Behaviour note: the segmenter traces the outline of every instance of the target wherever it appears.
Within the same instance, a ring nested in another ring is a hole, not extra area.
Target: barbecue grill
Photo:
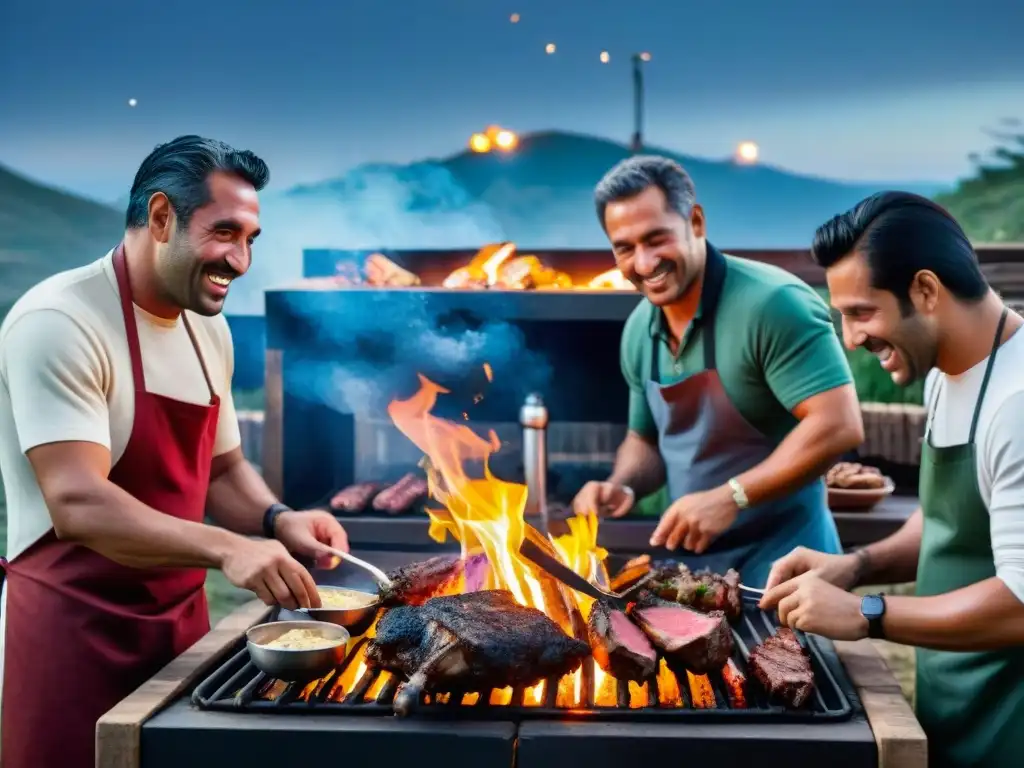
[[[681,699],[671,706],[658,701],[658,676],[641,687],[617,680],[612,701],[600,701],[595,694],[595,667],[589,657],[582,666],[582,703],[570,706],[556,706],[560,680],[556,678],[545,682],[543,702],[525,702],[522,687],[507,694],[497,689],[485,692],[446,692],[425,696],[413,717],[513,721],[553,719],[641,722],[797,723],[809,725],[846,720],[853,714],[852,693],[830,642],[816,637],[803,637],[811,658],[816,682],[814,694],[806,707],[796,711],[773,702],[746,671],[750,649],[775,632],[777,625],[765,612],[749,605],[733,629],[735,644],[733,660],[747,677],[745,701],[737,701],[720,672],[706,676],[711,690],[699,688],[703,681],[680,670],[673,674]],[[270,679],[254,667],[243,644],[193,692],[192,703],[202,710],[272,714],[328,714],[390,717],[399,678],[362,666],[362,674],[357,674],[366,640],[356,642],[341,665],[325,678],[313,684],[287,683]]]

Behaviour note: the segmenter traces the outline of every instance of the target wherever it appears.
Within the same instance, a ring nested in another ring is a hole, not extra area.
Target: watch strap
[[[263,533],[264,537],[271,539],[275,538],[275,531],[276,521],[279,515],[285,512],[294,511],[289,507],[282,503],[275,503],[268,507],[263,516]]]
[[[735,478],[729,478],[728,484],[732,491],[732,497],[738,508],[742,510],[749,508],[749,500],[745,490],[741,483]]]

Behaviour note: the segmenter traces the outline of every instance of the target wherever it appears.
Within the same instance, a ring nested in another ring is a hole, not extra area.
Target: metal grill
[[[746,669],[750,650],[775,631],[777,624],[755,606],[747,606],[741,619],[733,626],[734,644],[733,664],[747,679],[742,702],[730,695],[730,687],[721,672],[698,678],[679,670],[671,670],[681,696],[675,705],[660,703],[657,676],[640,686],[613,679],[614,697],[608,696],[604,685],[596,696],[594,660],[587,658],[582,665],[581,703],[562,707],[557,700],[558,678],[545,681],[542,702],[523,701],[528,689],[519,688],[510,692],[441,692],[424,696],[414,716],[462,719],[573,719],[630,721],[767,722],[832,722],[848,719],[852,713],[851,698],[856,697],[830,642],[814,636],[799,638],[809,652],[815,679],[815,693],[801,710],[793,710],[772,699]],[[362,665],[363,638],[354,645],[342,664],[322,680],[307,685],[271,680],[252,665],[243,641],[232,657],[194,690],[191,702],[201,709],[214,711],[295,714],[393,715],[392,703],[401,680]]]

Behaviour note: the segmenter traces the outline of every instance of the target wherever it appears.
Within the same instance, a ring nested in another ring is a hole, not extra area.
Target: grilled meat
[[[593,655],[601,669],[618,679],[640,681],[648,678],[656,672],[657,658],[656,652],[647,637],[625,613],[599,601],[593,605],[588,621],[588,634]]]
[[[419,702],[423,693],[449,691],[486,692],[494,688],[532,685],[552,676],[560,677],[575,670],[590,651],[586,643],[569,637],[541,611],[519,605],[508,590],[491,590],[432,598],[421,606],[403,606],[391,609],[379,620],[374,638],[368,643],[365,657],[368,664],[399,674],[408,680],[395,695],[394,706],[396,714],[407,715]]]
[[[783,627],[750,652],[748,667],[756,678],[770,695],[780,698],[793,708],[799,708],[807,701],[814,689],[814,677],[809,656],[791,629]]]
[[[386,606],[399,605],[422,605],[430,598],[456,585],[458,579],[464,574],[465,562],[456,555],[441,555],[401,567],[387,574],[392,584],[380,588],[382,604]]]
[[[704,674],[722,668],[731,655],[733,648],[733,636],[725,615],[721,610],[704,613],[673,603],[653,598],[645,594],[641,596],[637,605],[632,612],[633,617],[654,645],[673,666],[680,666],[695,674]]]
[[[346,487],[334,495],[331,499],[329,505],[332,510],[345,513],[356,513],[365,510],[380,487],[378,483],[366,482]]]
[[[426,481],[409,472],[393,485],[380,492],[373,500],[373,506],[375,510],[396,514],[407,511],[415,503],[427,495],[428,489]]]
[[[739,587],[741,575],[733,569],[729,569],[724,576],[706,569],[692,573],[686,565],[679,563],[663,563],[655,566],[647,576],[642,578],[632,587],[632,591],[649,590],[662,599],[674,602],[707,613],[722,610],[730,620],[737,620],[742,614],[742,599]]]

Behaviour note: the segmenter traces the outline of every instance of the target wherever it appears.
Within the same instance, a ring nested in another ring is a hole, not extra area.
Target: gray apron
[[[693,321],[702,325],[705,370],[669,386],[661,386],[657,342],[652,349],[651,377],[646,386],[647,400],[658,430],[660,452],[666,467],[668,493],[672,502],[686,495],[713,489],[764,461],[778,445],[750,424],[733,405],[723,387],[716,366],[716,312],[727,269],[726,258],[709,243],[701,298],[702,316]],[[822,552],[842,553],[840,540],[828,506],[824,482],[820,477],[785,498],[741,510],[733,524],[714,540],[702,556],[689,554],[681,558],[690,568],[710,568],[718,573],[736,567],[746,585],[763,588],[773,562],[800,545]]]

